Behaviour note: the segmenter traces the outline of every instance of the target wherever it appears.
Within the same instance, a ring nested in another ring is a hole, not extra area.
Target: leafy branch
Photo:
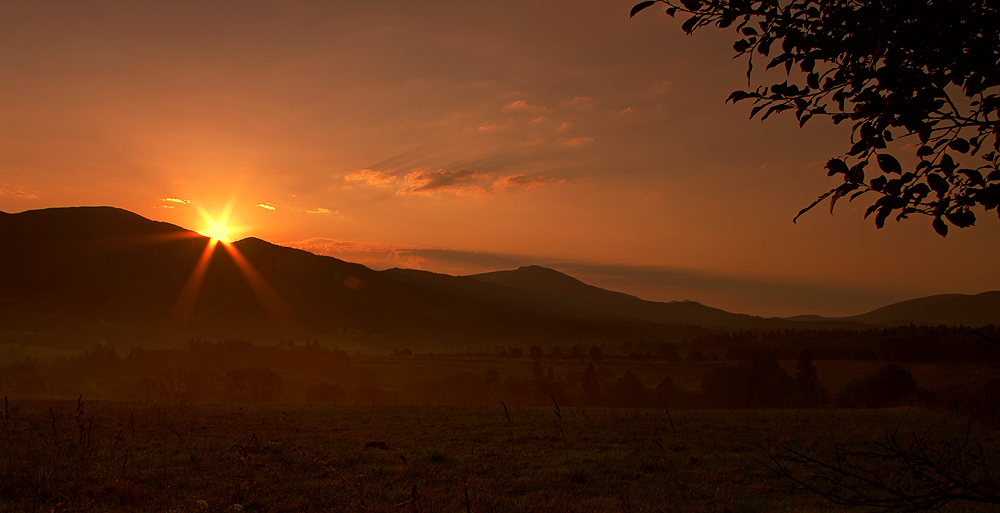
[[[703,27],[734,28],[739,39],[732,45],[737,57],[747,59],[748,90],[734,91],[726,101],[752,101],[750,116],[764,120],[776,113],[793,110],[801,128],[815,116],[828,116],[835,124],[852,120],[851,146],[844,156],[831,159],[826,166],[829,176],[840,175],[845,180],[798,213],[793,221],[829,197],[831,213],[839,199],[849,195],[850,201],[869,192],[878,197],[866,211],[880,229],[893,213],[897,221],[914,214],[931,216],[933,228],[944,237],[950,224],[962,228],[976,224],[975,208],[1000,211],[1000,5],[983,0],[970,2],[886,0],[879,2],[856,0],[648,0],[634,5],[631,16],[660,3],[669,17],[688,16],[680,28],[689,34]],[[750,89],[755,55],[769,59],[764,70],[784,67],[786,80]],[[911,171],[904,172],[901,162],[889,152],[888,144],[905,137],[913,137],[916,161]],[[874,178],[865,177],[874,167],[878,164]],[[969,161],[978,156],[978,165]]]

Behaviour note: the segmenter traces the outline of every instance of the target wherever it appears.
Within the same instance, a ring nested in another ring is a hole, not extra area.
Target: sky
[[[824,162],[849,150],[850,127],[816,118],[800,129],[791,114],[750,120],[748,103],[725,103],[730,91],[747,88],[746,61],[733,60],[733,32],[715,29],[685,36],[677,21],[652,8],[629,20],[633,0],[463,2],[175,1],[5,1],[0,4],[0,211],[11,213],[49,207],[108,204],[197,231],[223,216],[234,240],[250,236],[380,268],[405,267],[462,275],[543,264],[592,284],[655,301],[692,300],[734,312],[765,316],[859,314],[896,301],[943,293],[970,294],[1000,289],[1000,219],[980,211],[978,225],[939,237],[920,216],[877,228],[862,213],[875,198],[819,206],[793,223],[796,213],[839,182],[824,171]],[[912,158],[904,139],[900,159]]]

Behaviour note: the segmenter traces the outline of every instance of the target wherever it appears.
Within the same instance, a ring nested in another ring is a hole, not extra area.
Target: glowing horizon
[[[245,4],[239,11],[213,2],[5,2],[0,20],[0,170],[0,212],[77,205],[110,205],[197,231],[221,222],[219,242],[253,236],[391,265],[409,265],[450,274],[472,274],[514,262],[584,270],[588,283],[654,300],[690,299],[724,309],[758,315],[847,314],[888,301],[945,293],[974,293],[1000,289],[1000,223],[995,212],[978,211],[977,226],[939,237],[926,219],[916,217],[878,229],[863,216],[870,197],[839,203],[834,216],[817,209],[792,224],[794,214],[837,183],[822,167],[845,150],[851,128],[817,119],[800,129],[792,116],[776,115],[763,122],[748,119],[750,106],[725,103],[731,91],[747,88],[745,62],[732,60],[732,34],[720,30],[687,36],[668,16],[627,17],[631,4],[599,0],[511,1],[503,4],[438,2]],[[316,241],[341,241],[370,247],[363,252]]]

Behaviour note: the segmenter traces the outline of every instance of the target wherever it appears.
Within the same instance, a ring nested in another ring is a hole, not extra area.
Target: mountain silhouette
[[[847,318],[860,323],[886,325],[903,325],[912,324],[980,326],[992,324],[1000,326],[1000,291],[991,291],[973,295],[949,294],[930,296],[896,303],[859,315]]]
[[[904,302],[851,318],[831,319],[801,316],[798,320],[766,319],[728,312],[693,302],[654,302],[588,285],[558,271],[536,266],[469,276],[455,276],[405,269],[374,271],[362,265],[281,246],[254,237],[210,247],[208,238],[189,230],[112,207],[66,207],[0,215],[0,341],[80,348],[101,341],[119,345],[162,346],[199,337],[273,342],[281,338],[322,336],[368,346],[452,350],[481,346],[574,344],[644,340],[681,341],[716,328],[765,329],[792,328],[862,327],[864,323],[918,323],[979,324],[997,323],[999,291],[972,296],[949,295]]]
[[[560,272],[540,266],[525,266],[514,270],[485,273],[471,276],[480,281],[501,285],[524,291],[538,298],[595,316],[646,320],[661,323],[681,323],[714,326],[725,326],[764,321],[744,314],[736,314],[703,305],[693,301],[680,301],[667,303],[648,301],[624,293],[611,291],[593,286]]]
[[[520,292],[469,279],[464,282],[493,288],[494,292],[480,291],[472,297],[378,272],[364,266],[248,238],[231,244],[238,254],[219,243],[213,249],[199,281],[196,270],[210,239],[172,224],[152,221],[127,211],[110,207],[69,207],[0,215],[0,282],[0,302],[4,341],[87,345],[97,341],[142,345],[163,345],[196,337],[235,338],[263,341],[322,335],[357,338],[365,344],[408,345],[446,349],[485,344],[527,344],[556,340],[618,340],[688,336],[693,333],[642,321],[616,321],[567,315],[545,307]]]

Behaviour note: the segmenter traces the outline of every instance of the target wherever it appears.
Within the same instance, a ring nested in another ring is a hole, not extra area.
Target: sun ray
[[[170,317],[172,321],[176,323],[181,327],[185,326],[190,318],[199,295],[204,277],[218,241],[210,238],[207,242],[194,268],[188,278],[172,310]]]
[[[270,316],[286,326],[299,328],[303,325],[294,312],[267,281],[263,278],[235,246],[229,243],[224,243],[223,247],[227,250],[237,267],[243,274]]]

